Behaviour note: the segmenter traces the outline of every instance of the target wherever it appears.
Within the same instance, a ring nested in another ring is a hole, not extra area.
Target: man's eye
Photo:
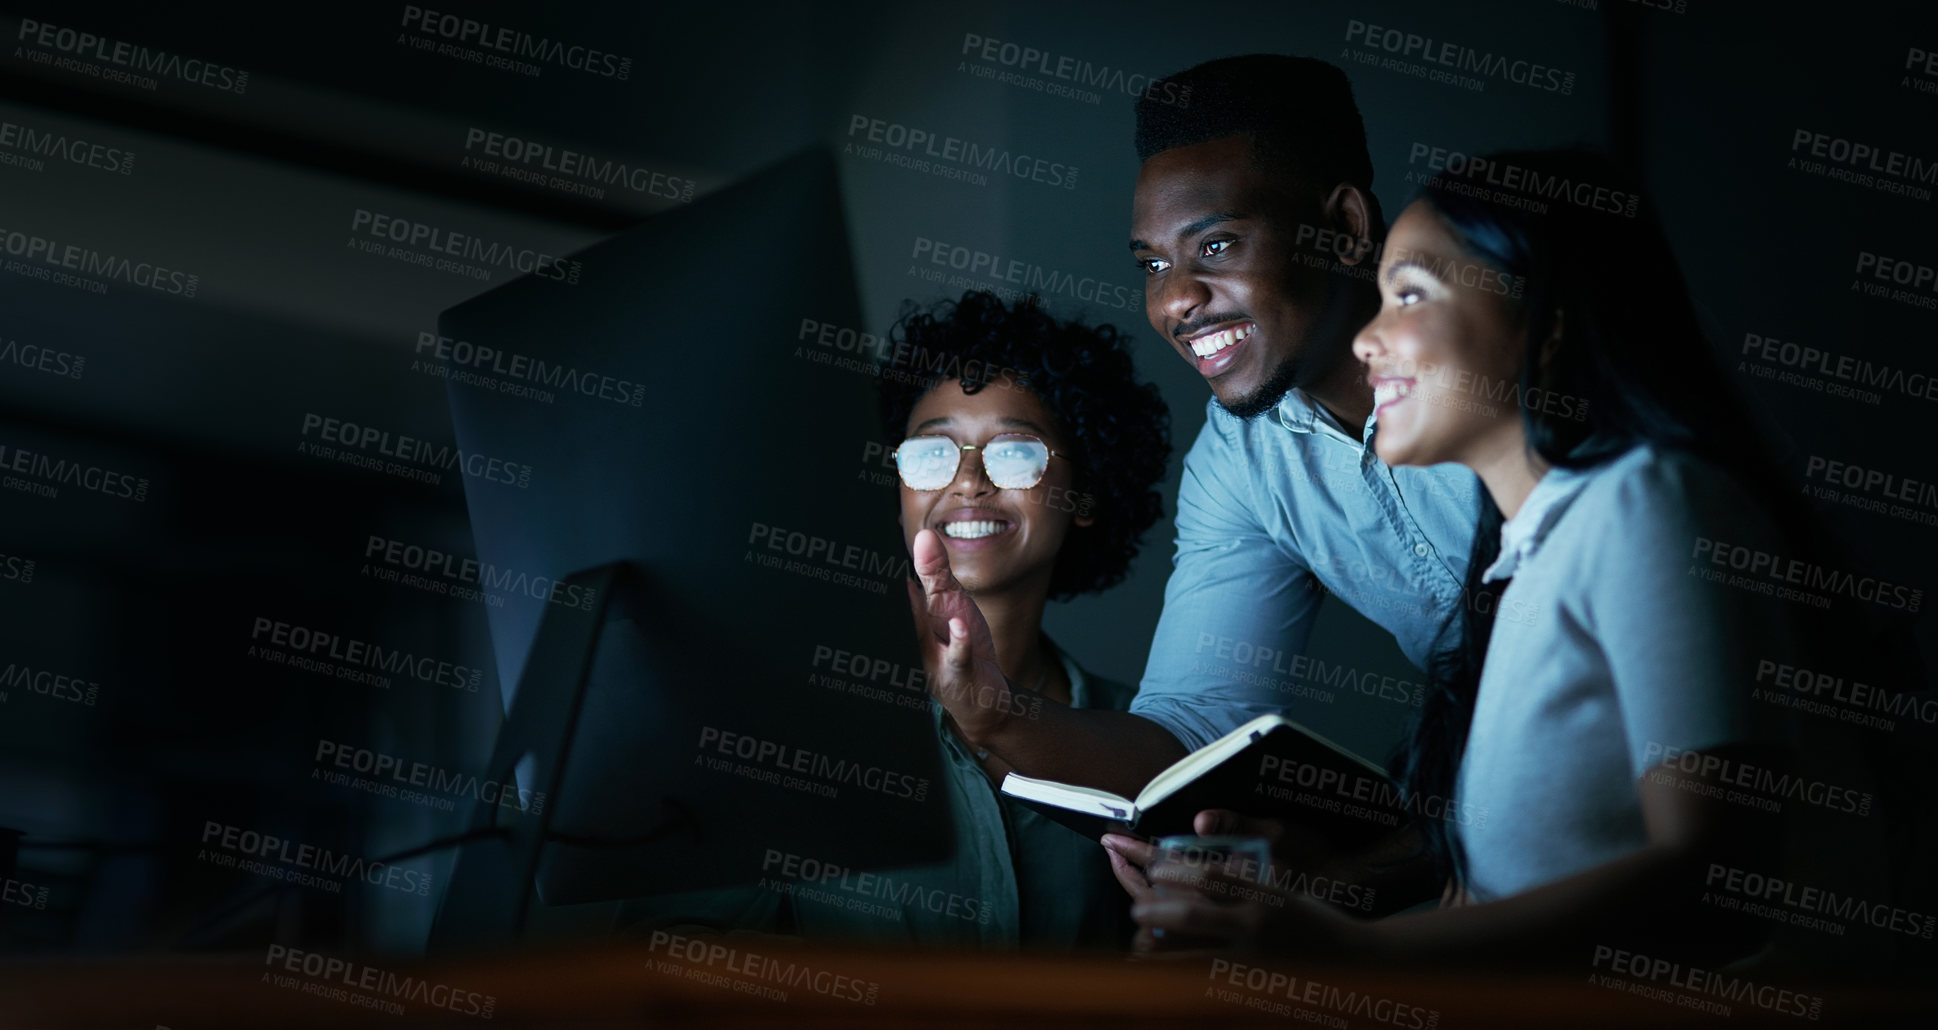
[[[1147,275],[1155,275],[1167,269],[1170,264],[1163,259],[1155,258],[1144,258],[1137,262]]]
[[[1209,257],[1223,252],[1234,241],[1228,240],[1214,240],[1205,242],[1202,247],[1202,256]]]
[[[1409,288],[1405,288],[1395,292],[1398,307],[1405,307],[1413,305],[1423,298],[1419,290]]]

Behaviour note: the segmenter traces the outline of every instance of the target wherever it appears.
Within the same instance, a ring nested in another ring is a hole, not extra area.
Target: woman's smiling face
[[[1046,591],[1057,558],[1072,527],[1092,525],[1094,517],[1076,515],[1070,499],[1074,472],[1067,457],[1051,457],[1040,482],[1026,490],[996,488],[985,471],[982,447],[1001,434],[1036,436],[1058,455],[1069,454],[1068,444],[1047,404],[1009,378],[999,378],[973,393],[964,392],[959,380],[942,381],[919,400],[907,421],[906,436],[940,436],[977,449],[963,452],[953,477],[942,489],[921,491],[900,485],[901,523],[908,546],[921,528],[936,531],[946,548],[953,573],[970,592],[999,591],[1037,580]]]
[[[1377,417],[1375,453],[1390,465],[1425,465],[1456,461],[1472,466],[1524,439],[1518,400],[1524,321],[1519,305],[1509,297],[1513,281],[1469,255],[1430,205],[1416,201],[1404,211],[1390,232],[1379,270],[1382,308],[1354,339],[1353,354],[1368,366]]]

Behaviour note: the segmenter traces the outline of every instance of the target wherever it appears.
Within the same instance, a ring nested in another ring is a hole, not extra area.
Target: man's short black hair
[[[1054,502],[1078,515],[1094,517],[1092,526],[1072,528],[1057,557],[1048,593],[1057,601],[1106,589],[1124,579],[1145,535],[1162,513],[1161,483],[1170,451],[1168,409],[1155,385],[1137,380],[1131,354],[1132,338],[1108,324],[1093,325],[1053,318],[1032,296],[1009,305],[991,292],[973,290],[924,310],[909,301],[892,335],[903,369],[883,368],[879,408],[887,441],[905,440],[908,421],[917,403],[932,387],[955,380],[970,395],[984,388],[1006,389],[1010,380],[1042,401],[1053,414],[1064,437],[1075,473],[1073,495]]]
[[[1264,169],[1291,174],[1325,191],[1342,181],[1370,191],[1374,175],[1362,120],[1345,73],[1335,65],[1317,59],[1277,54],[1253,54],[1212,60],[1172,75],[1164,80],[1188,88],[1188,105],[1181,106],[1152,98],[1168,93],[1149,89],[1137,104],[1135,142],[1140,162],[1164,151],[1240,133],[1251,133],[1254,157]]]

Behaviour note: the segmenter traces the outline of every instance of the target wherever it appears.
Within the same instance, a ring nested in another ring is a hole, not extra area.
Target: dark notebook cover
[[[1251,740],[1240,750],[1181,785],[1143,811],[1131,806],[1119,807],[1120,817],[1110,818],[1042,801],[1005,794],[1066,827],[1095,840],[1105,833],[1123,833],[1144,838],[1193,833],[1192,818],[1205,809],[1225,809],[1256,817],[1268,817],[1320,832],[1342,844],[1362,843],[1395,830],[1406,822],[1398,788],[1383,771],[1290,721],[1273,717],[1270,725],[1250,730]]]

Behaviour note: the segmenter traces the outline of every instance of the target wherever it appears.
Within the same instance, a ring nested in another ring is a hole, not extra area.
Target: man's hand
[[[1241,836],[1260,837],[1267,840],[1276,858],[1281,847],[1288,839],[1286,824],[1280,820],[1248,816],[1232,810],[1208,809],[1198,813],[1193,820],[1193,832],[1201,836]]]
[[[946,552],[936,532],[920,530],[913,541],[913,567],[920,582],[908,582],[910,601],[931,695],[943,705],[968,743],[978,746],[1019,708],[1013,687],[998,664],[992,636],[983,614],[951,572]]]
[[[1335,867],[1345,856],[1340,855],[1325,836],[1316,832],[1301,832],[1299,828],[1277,819],[1248,816],[1232,810],[1209,809],[1199,812],[1194,819],[1194,832],[1201,836],[1243,836],[1264,838],[1268,843],[1275,866],[1338,876],[1346,871]]]

